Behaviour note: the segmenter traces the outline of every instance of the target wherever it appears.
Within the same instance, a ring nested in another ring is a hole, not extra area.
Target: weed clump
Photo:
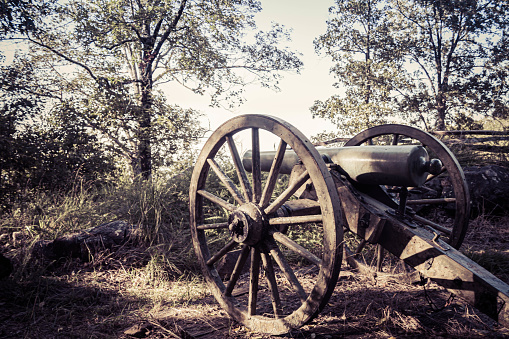
[[[158,267],[165,270],[168,277],[176,277],[188,272],[196,272],[198,268],[193,256],[192,245],[188,221],[188,186],[192,170],[186,169],[177,176],[160,176],[148,181],[130,179],[126,177],[103,185],[96,185],[90,182],[76,182],[70,191],[59,191],[51,192],[44,190],[26,192],[26,199],[1,216],[0,225],[2,252],[14,262],[15,268],[14,279],[30,279],[42,274],[50,266],[54,267],[55,263],[49,263],[37,257],[37,247],[44,243],[72,233],[79,232],[113,221],[122,220],[135,227],[137,236],[121,249],[117,248],[120,256],[129,257],[125,250],[129,246],[137,253],[139,248],[143,248],[144,256],[143,263],[157,262]],[[92,259],[99,266],[105,264],[98,258],[105,257],[114,257],[115,253],[104,253]]]

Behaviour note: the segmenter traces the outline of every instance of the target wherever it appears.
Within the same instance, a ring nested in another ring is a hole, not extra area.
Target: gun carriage
[[[470,201],[466,182],[460,165],[445,145],[428,133],[412,127],[400,125],[384,125],[366,130],[349,140],[344,147],[316,149],[306,137],[290,124],[277,118],[263,115],[242,115],[227,121],[214,132],[205,144],[195,166],[190,187],[190,224],[195,250],[207,282],[216,299],[231,317],[254,331],[275,334],[283,334],[308,322],[320,312],[327,303],[336,285],[342,261],[358,269],[375,273],[382,270],[385,251],[462,298],[503,325],[509,328],[509,286],[457,251],[467,232]],[[408,199],[418,191],[423,191],[430,182],[447,179],[451,186],[451,197]],[[234,268],[226,279],[218,274],[216,266],[225,256],[237,254]],[[447,205],[455,216],[447,218],[430,216],[423,207],[438,204]],[[279,141],[276,151],[265,152],[260,150],[260,140],[269,134]],[[242,133],[250,134],[251,148],[241,157],[236,137]],[[217,187],[218,178],[223,190]]]

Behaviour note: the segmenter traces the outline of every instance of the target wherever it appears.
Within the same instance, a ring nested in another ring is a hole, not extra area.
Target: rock
[[[87,261],[97,252],[123,244],[133,236],[135,228],[124,221],[114,221],[77,233],[69,234],[51,241],[39,241],[34,248],[34,254],[42,255],[52,259],[67,257],[81,258],[82,260]]]
[[[153,326],[149,323],[143,322],[144,323],[134,325],[123,332],[127,335],[138,338],[144,338],[148,336],[152,331],[153,330]]]
[[[484,166],[468,167],[464,168],[465,176],[469,187],[472,204],[472,212],[474,216],[481,214],[499,215],[505,213],[509,210],[509,168],[493,165]]]
[[[498,215],[506,213],[509,208],[509,168],[493,165],[484,166],[466,167],[463,169],[469,189],[471,204],[471,217],[475,217],[481,214]],[[453,197],[453,191],[452,184],[447,176],[438,180],[432,180],[425,184],[424,190],[419,188],[416,192],[422,191],[422,194],[411,194],[410,199],[442,198]],[[445,205],[444,210],[452,214],[455,207],[453,203]],[[413,204],[412,208],[418,211],[420,207]],[[439,206],[435,206],[427,208],[440,208]]]

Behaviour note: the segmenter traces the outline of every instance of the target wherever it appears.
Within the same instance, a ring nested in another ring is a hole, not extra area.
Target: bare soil
[[[488,338],[509,338],[509,331],[434,283],[418,284],[407,284],[395,276],[385,276],[376,279],[358,274],[345,266],[342,271],[334,293],[325,309],[311,323],[284,336],[273,336],[252,332],[230,319],[208,292],[205,283],[198,277],[162,277],[147,269],[148,261],[142,248],[124,247],[113,253],[107,253],[91,262],[83,262],[77,258],[50,266],[36,279],[5,279],[0,282],[0,338],[233,338]],[[487,248],[509,254],[509,224],[506,219],[494,228],[480,222],[473,224],[471,233],[463,246],[472,252],[482,252]],[[503,271],[500,278],[509,282]]]

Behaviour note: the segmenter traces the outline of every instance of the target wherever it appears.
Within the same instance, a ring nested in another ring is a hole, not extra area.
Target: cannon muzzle
[[[363,184],[417,187],[423,185],[429,173],[434,174],[439,174],[443,164],[437,159],[430,159],[425,148],[421,146],[357,146],[330,148],[319,148],[318,151],[327,162],[337,164],[350,179]],[[290,174],[294,166],[300,163],[300,159],[293,150],[287,149],[280,170],[280,174]],[[260,152],[261,171],[270,171],[276,152],[272,151]],[[242,162],[247,171],[252,172],[252,154],[250,150],[244,153]]]

